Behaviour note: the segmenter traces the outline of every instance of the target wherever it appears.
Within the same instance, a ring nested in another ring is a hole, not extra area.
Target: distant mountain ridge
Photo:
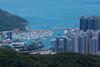
[[[16,15],[10,13],[1,9],[0,10],[0,31],[7,31],[16,29],[23,30],[27,30],[25,29],[28,24],[28,21],[23,18],[20,17]]]

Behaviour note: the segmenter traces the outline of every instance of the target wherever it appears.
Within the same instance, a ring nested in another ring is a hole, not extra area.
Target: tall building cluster
[[[86,31],[89,30],[95,30],[95,31],[100,29],[100,17],[98,16],[82,16],[80,19],[80,30]]]
[[[80,29],[66,29],[64,33],[65,34],[61,36],[52,40],[53,50],[57,52],[72,52],[85,54],[89,54],[98,55],[100,52],[100,17],[93,17],[95,16],[88,17],[82,16],[80,20]]]
[[[65,34],[61,37],[59,37],[55,39],[52,39],[52,43],[54,50],[54,51],[59,52],[73,52],[85,54],[94,54],[94,55],[99,53],[100,49],[100,30],[96,31],[91,30],[87,30],[86,32],[79,30],[75,31],[77,30],[71,29],[69,30],[65,30],[68,32],[64,33]]]

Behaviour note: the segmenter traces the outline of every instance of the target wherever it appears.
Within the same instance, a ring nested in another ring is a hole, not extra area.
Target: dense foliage
[[[31,55],[19,53],[14,51],[10,49],[0,49],[0,67],[100,67],[100,57],[98,56],[85,55],[70,53],[66,53],[51,55]]]
[[[0,9],[0,31],[15,30],[13,29],[25,30],[26,25],[27,27],[28,22],[24,19],[18,16],[11,14],[6,11]]]

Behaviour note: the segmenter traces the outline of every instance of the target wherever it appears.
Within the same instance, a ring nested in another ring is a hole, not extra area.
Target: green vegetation
[[[66,53],[51,55],[31,55],[19,53],[14,51],[10,49],[0,49],[0,67],[100,67],[100,57],[98,56],[85,55],[72,53]]]
[[[21,30],[25,30],[26,25],[27,27],[28,22],[24,19],[18,16],[11,14],[6,11],[0,9],[0,31],[5,31],[17,29]]]

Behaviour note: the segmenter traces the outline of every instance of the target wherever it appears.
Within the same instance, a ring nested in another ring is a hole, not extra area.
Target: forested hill
[[[51,55],[32,55],[22,54],[9,49],[0,49],[0,67],[100,67],[100,57],[98,56],[84,55],[72,53],[66,53]]]
[[[5,31],[17,29],[21,30],[25,30],[26,25],[27,27],[28,21],[23,18],[20,17],[10,13],[6,11],[0,9],[0,31]]]

